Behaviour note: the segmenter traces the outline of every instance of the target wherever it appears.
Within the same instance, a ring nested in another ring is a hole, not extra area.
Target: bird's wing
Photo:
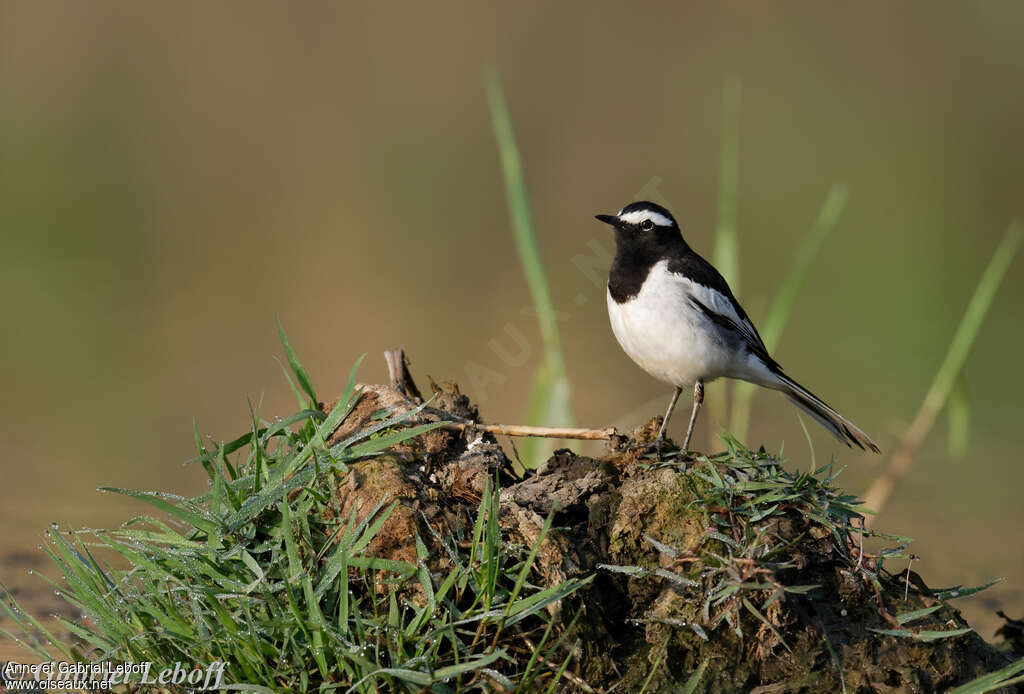
[[[755,327],[735,301],[713,289],[701,287],[706,291],[689,293],[689,299],[692,305],[700,311],[710,320],[721,328],[738,335],[750,351],[772,370],[781,370],[778,364],[772,359]]]
[[[733,295],[726,281],[711,264],[698,254],[691,250],[670,262],[668,269],[687,282],[690,290],[687,292],[694,307],[701,311],[713,322],[720,327],[738,335],[752,353],[759,357],[769,368],[781,370],[776,362],[772,360],[763,341],[755,327]]]

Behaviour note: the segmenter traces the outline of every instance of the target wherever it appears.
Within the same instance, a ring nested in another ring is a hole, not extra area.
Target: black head
[[[668,210],[652,202],[641,201],[629,204],[614,215],[596,215],[597,219],[612,226],[615,230],[616,254],[610,269],[608,289],[613,299],[619,303],[627,301],[639,292],[652,267],[662,261],[676,262],[693,254],[684,240],[674,219]]]
[[[617,242],[631,244],[638,243],[644,245],[680,239],[680,231],[675,220],[669,211],[657,204],[646,201],[639,201],[627,205],[615,215],[596,215],[596,219],[613,226],[616,232]]]

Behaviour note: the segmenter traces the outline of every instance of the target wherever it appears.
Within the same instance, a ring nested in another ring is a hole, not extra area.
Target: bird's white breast
[[[725,296],[714,290],[693,282],[679,274],[668,272],[668,261],[661,261],[652,268],[638,294],[624,303],[618,304],[608,291],[607,302],[611,326],[619,343],[627,354],[651,376],[675,386],[690,386],[699,379],[708,382],[722,376],[735,376],[737,370],[746,366],[736,361],[747,361],[723,337],[720,329],[690,302],[691,295],[713,310],[738,319]]]

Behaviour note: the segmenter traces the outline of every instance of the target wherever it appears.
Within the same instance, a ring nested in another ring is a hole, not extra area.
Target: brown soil
[[[1004,666],[1013,659],[973,633],[928,642],[869,631],[894,628],[892,615],[937,606],[937,610],[912,624],[914,630],[948,631],[968,626],[957,609],[936,599],[916,574],[908,587],[903,578],[880,572],[877,585],[867,579],[825,527],[798,513],[766,518],[764,532],[786,547],[788,564],[773,577],[786,585],[816,585],[814,590],[770,600],[771,590],[748,594],[751,609],[738,608],[716,625],[704,608],[706,547],[710,531],[698,492],[701,484],[691,464],[653,465],[639,454],[658,423],[655,419],[629,436],[611,441],[606,456],[591,459],[563,449],[525,479],[514,478],[510,461],[493,437],[471,427],[462,432],[435,430],[376,458],[356,464],[341,507],[344,514],[354,507],[365,513],[385,498],[401,501],[374,542],[375,555],[415,562],[417,534],[429,544],[435,569],[442,569],[444,553],[433,538],[467,525],[490,479],[501,483],[501,521],[509,541],[532,546],[552,509],[556,517],[537,560],[547,584],[594,573],[595,580],[561,606],[564,618],[580,613],[573,669],[576,681],[603,692],[622,680],[616,691],[639,691],[655,663],[659,663],[646,692],[677,691],[704,662],[708,663],[697,692],[834,692],[890,692],[943,690]],[[416,398],[388,386],[365,386],[363,399],[332,439],[337,441],[365,427],[384,407],[397,411],[414,407]],[[424,409],[422,419],[478,419],[476,408],[451,385],[435,388],[435,407]],[[647,568],[644,576],[602,570],[599,564]],[[672,574],[694,582],[691,586],[671,579]]]

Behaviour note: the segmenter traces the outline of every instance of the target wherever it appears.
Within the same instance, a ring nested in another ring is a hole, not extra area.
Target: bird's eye
[[[645,231],[649,231],[654,228],[654,224],[652,220],[648,219],[644,219],[640,224],[640,228]]]

